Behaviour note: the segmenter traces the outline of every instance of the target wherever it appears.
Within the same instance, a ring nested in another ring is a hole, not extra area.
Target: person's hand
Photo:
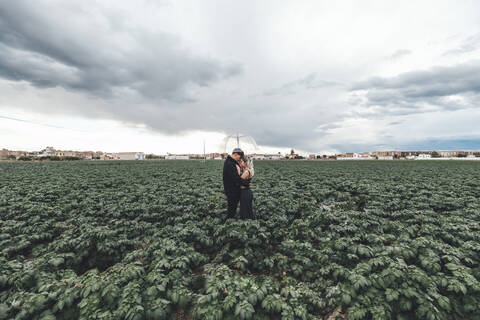
[[[246,162],[242,160],[241,159],[240,164],[242,168],[246,168],[247,166]]]
[[[248,170],[245,170],[241,176],[242,179],[247,179],[249,176],[250,175]]]

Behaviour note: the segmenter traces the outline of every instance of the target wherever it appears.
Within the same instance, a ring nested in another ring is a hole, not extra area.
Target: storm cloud
[[[401,115],[417,113],[446,111],[478,107],[480,102],[480,61],[476,60],[465,63],[447,67],[439,66],[430,69],[403,73],[393,77],[375,77],[355,83],[351,87],[353,103],[364,108],[358,110],[358,114],[364,112],[373,116],[396,115]],[[369,108],[374,110],[374,113],[369,112]]]
[[[0,76],[12,80],[28,82],[37,87],[45,88],[58,86],[70,90],[76,90],[106,98],[118,97],[122,92],[130,92],[152,100],[165,100],[187,102],[194,100],[188,93],[189,87],[194,86],[206,87],[214,83],[239,74],[243,67],[238,63],[228,62],[213,58],[198,56],[183,47],[179,38],[167,32],[143,32],[115,22],[101,12],[89,11],[88,7],[62,3],[56,5],[46,2],[13,1],[0,3]]]

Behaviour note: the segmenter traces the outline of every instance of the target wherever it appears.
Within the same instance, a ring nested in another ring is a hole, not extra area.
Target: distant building
[[[266,154],[265,157],[266,159],[271,160],[280,160],[286,158],[280,154]]]
[[[114,155],[114,159],[119,160],[145,160],[145,154],[142,152],[122,152],[118,153],[115,153]]]
[[[255,160],[278,160],[285,159],[285,156],[284,156],[280,154],[253,154],[249,156]]]
[[[63,155],[63,156],[70,157],[74,157],[78,156],[77,152],[69,150],[67,151],[62,151]]]
[[[222,155],[219,153],[210,153],[205,155],[206,159],[222,159]]]
[[[337,156],[337,160],[363,160],[372,159],[372,157],[369,152],[364,152],[362,153],[346,153],[338,155]]]
[[[38,151],[38,155],[39,157],[54,156],[56,151],[53,147],[49,146],[47,146],[47,147],[39,152]]]
[[[432,158],[431,154],[421,153],[423,154],[419,154],[416,159],[430,159]]]
[[[338,154],[337,156],[337,160],[345,160],[351,158],[349,159],[353,158],[353,153],[344,153],[342,154]]]
[[[460,151],[454,150],[438,150],[440,151],[435,151],[442,157],[457,157]]]
[[[9,150],[5,149],[1,149],[0,152],[0,160],[4,160],[7,159],[7,158],[9,154]]]
[[[90,151],[85,151],[83,152],[79,152],[79,154],[80,158],[88,160],[90,160],[94,159],[94,152]]]
[[[377,159],[380,160],[393,160],[394,158],[394,156],[392,155],[387,155],[383,156],[377,156]]]
[[[398,158],[402,156],[402,152],[400,151],[375,151],[371,153],[373,154],[371,155],[378,157],[379,159],[385,157],[389,158],[390,157],[394,158]]]
[[[189,155],[166,155],[165,158],[165,160],[189,160]]]
[[[10,156],[14,156],[16,158],[22,156],[27,156],[29,153],[25,151],[15,151],[4,149],[1,151],[0,152],[0,160],[2,157],[1,155],[3,150],[5,150],[7,151],[7,155],[6,157]]]
[[[400,158],[411,159],[416,157],[421,152],[415,151],[401,151],[400,154]]]
[[[104,153],[101,159],[106,160],[111,160],[115,159],[115,155],[112,153]]]
[[[374,159],[370,153],[368,152],[361,152],[363,153],[358,153],[358,158],[361,159]]]
[[[253,158],[251,159],[258,160],[264,160],[265,158],[265,154],[254,154],[250,156]]]

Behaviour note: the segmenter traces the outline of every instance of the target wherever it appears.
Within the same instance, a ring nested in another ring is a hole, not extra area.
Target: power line
[[[0,118],[3,119],[14,121],[22,122],[27,123],[53,128],[70,130],[74,131],[85,132],[85,131],[66,127],[48,124],[32,121],[23,119],[5,116],[0,115]]]

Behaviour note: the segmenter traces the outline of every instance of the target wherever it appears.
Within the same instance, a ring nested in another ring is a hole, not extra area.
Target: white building
[[[284,159],[284,156],[280,154],[266,154],[265,157],[265,159],[272,160],[277,160]]]
[[[375,159],[370,153],[366,152],[361,152],[363,153],[349,153],[343,154],[337,157],[338,160],[368,160]]]
[[[118,153],[115,153],[114,155],[114,159],[119,160],[145,160],[145,154],[142,152],[122,152]]]
[[[188,160],[189,158],[189,156],[187,155],[166,155],[165,158],[167,160]]]
[[[419,154],[417,158],[418,159],[431,159],[431,154]]]
[[[392,160],[394,159],[393,155],[388,155],[384,156],[377,156],[378,160]]]
[[[285,159],[285,157],[283,155],[279,154],[251,154],[250,157],[255,160],[276,160]]]
[[[251,158],[255,160],[261,160],[265,159],[265,155],[263,154],[255,154],[251,155]]]

